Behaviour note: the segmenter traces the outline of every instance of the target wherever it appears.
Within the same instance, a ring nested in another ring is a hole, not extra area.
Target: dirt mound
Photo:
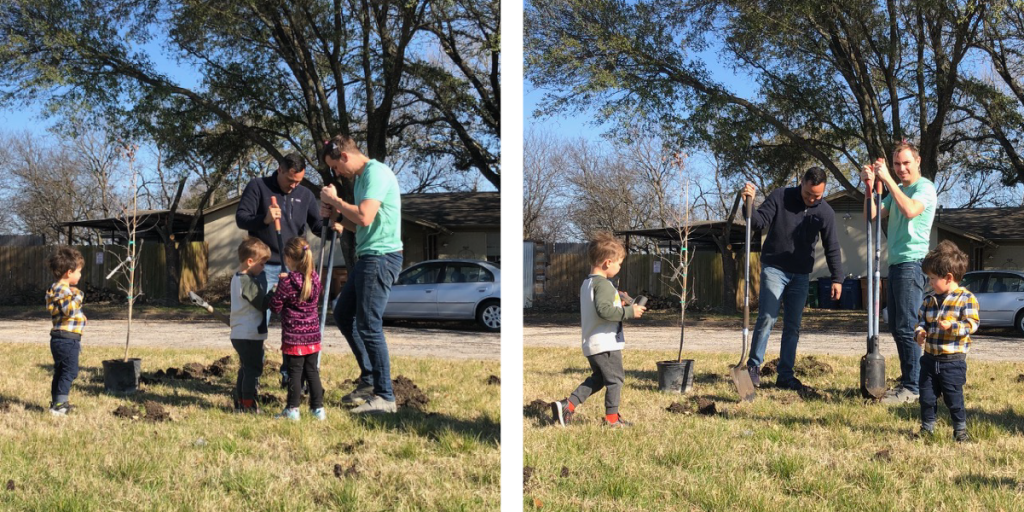
[[[7,412],[9,411],[11,407],[11,403],[8,401],[4,400],[0,400],[0,412]]]
[[[347,469],[341,464],[335,464],[333,468],[333,472],[335,477],[339,478],[355,478],[359,476],[360,472],[357,467],[354,461]]]
[[[523,479],[524,491],[528,490],[532,485],[530,481],[532,477],[534,472],[534,468],[530,466],[523,466]]]
[[[275,395],[267,393],[263,394],[260,394],[257,398],[258,403],[262,405],[280,405],[284,403],[282,399]]]
[[[1019,383],[1024,383],[1024,374],[1019,374],[1017,377],[1016,381]]]
[[[691,408],[687,405],[682,404],[678,402],[673,402],[666,409],[669,413],[682,414],[692,412]]]
[[[365,445],[365,442],[362,438],[352,443],[343,443],[337,446],[336,449],[339,453],[352,454],[358,449]]]
[[[548,417],[548,412],[550,409],[550,403],[540,399],[535,399],[524,407],[524,416],[539,419],[543,419]]]
[[[232,361],[232,356],[225,356],[208,365],[196,362],[188,363],[180,368],[174,367],[158,370],[152,373],[143,373],[140,377],[140,381],[145,384],[152,384],[159,383],[166,379],[177,380],[201,380],[211,377],[219,377],[227,374]]]
[[[699,398],[697,401],[697,413],[704,415],[713,415],[718,414],[719,410],[718,412],[715,402],[709,399],[705,398]]]
[[[834,374],[834,370],[831,365],[820,360],[815,356],[812,355],[798,358],[794,365],[794,374],[800,377],[817,377]],[[761,369],[761,376],[767,376],[777,375],[778,370],[779,359],[776,358],[764,364]]]
[[[569,467],[563,466],[560,472],[560,476],[563,478],[570,476],[570,472],[568,468]]]
[[[113,415],[120,418],[129,419],[136,419],[140,417],[140,412],[136,408],[125,405],[120,405],[113,411]]]
[[[393,380],[393,391],[396,398],[396,404],[400,407],[405,407],[414,409],[421,412],[425,412],[426,407],[429,402],[429,398],[424,394],[412,380],[404,376],[400,375]]]
[[[143,404],[146,411],[145,420],[152,422],[162,422],[170,420],[170,414],[160,405],[152,401],[147,401]]]
[[[486,383],[489,385],[500,385],[501,381],[499,377],[494,375],[490,375],[487,380]]]

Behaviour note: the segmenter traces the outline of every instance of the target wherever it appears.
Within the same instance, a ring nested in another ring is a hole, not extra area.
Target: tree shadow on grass
[[[11,405],[21,405],[27,412],[36,412],[40,413],[45,412],[48,408],[39,404],[28,402],[20,398],[9,396],[4,394],[0,394],[0,414],[8,412]]]
[[[963,475],[955,478],[954,483],[959,488],[968,487],[979,488],[983,487],[996,488],[1002,488],[1011,491],[1017,491],[1024,482],[1018,482],[1017,479],[1009,477],[1001,477],[973,474]]]
[[[481,443],[497,445],[500,441],[500,423],[494,421],[486,415],[481,415],[473,420],[466,420],[439,413],[425,413],[408,409],[400,409],[398,413],[374,415],[361,414],[353,415],[355,420],[370,429],[384,429],[406,433],[411,433],[433,441],[439,440],[443,432],[449,431],[464,437],[472,437],[478,439]]]

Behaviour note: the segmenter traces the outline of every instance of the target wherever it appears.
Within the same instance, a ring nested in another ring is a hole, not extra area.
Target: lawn
[[[499,363],[393,357],[393,378],[402,375],[412,380],[430,401],[421,411],[408,406],[390,417],[356,417],[339,407],[340,397],[352,387],[344,380],[357,374],[351,357],[323,356],[328,421],[318,423],[309,415],[306,402],[302,406],[303,419],[296,423],[271,418],[282,405],[268,405],[261,416],[232,414],[230,393],[238,366],[234,357],[223,375],[188,380],[160,379],[129,399],[103,394],[101,360],[121,355],[123,349],[85,346],[81,359],[82,370],[73,387],[71,401],[79,408],[67,417],[52,417],[47,410],[52,362],[47,345],[0,344],[0,356],[5,369],[0,375],[0,487],[0,509],[61,511],[152,510],[288,510],[445,510],[473,511],[497,509],[500,499],[500,386],[487,383],[490,377],[499,373]],[[143,374],[194,363],[208,365],[231,351],[133,350],[133,356],[143,358]],[[262,392],[283,403],[286,394],[273,379],[281,355],[270,349]],[[146,420],[147,400],[169,412],[169,421]]]
[[[695,389],[685,396],[658,392],[655,362],[675,357],[675,352],[625,351],[626,379],[621,410],[623,417],[636,423],[630,430],[610,430],[602,427],[604,391],[593,396],[576,412],[581,423],[564,429],[553,425],[547,408],[530,402],[565,398],[589,373],[587,362],[577,349],[526,348],[524,355],[524,454],[524,508],[551,511],[745,510],[750,511],[835,510],[867,511],[910,510],[1024,510],[1024,385],[1024,362],[1002,363],[970,362],[966,399],[971,443],[954,443],[947,410],[941,405],[934,438],[913,439],[919,423],[919,405],[887,406],[863,400],[858,393],[859,367],[858,358],[822,356],[798,359],[798,377],[818,391],[818,396],[800,397],[797,393],[773,388],[774,377],[766,377],[755,401],[740,404],[727,371],[735,355],[701,353],[695,356]],[[893,361],[887,361],[888,377],[897,376]]]

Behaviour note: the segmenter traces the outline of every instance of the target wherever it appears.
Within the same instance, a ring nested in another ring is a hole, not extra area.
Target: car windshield
[[[977,274],[973,275],[966,275],[962,281],[961,281],[960,285],[975,293],[982,292],[982,288],[981,287],[983,284],[985,276],[984,274]]]

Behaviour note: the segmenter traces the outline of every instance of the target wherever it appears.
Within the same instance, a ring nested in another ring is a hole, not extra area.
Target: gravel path
[[[398,356],[451,359],[500,360],[500,334],[469,330],[404,327],[384,327],[390,354]],[[229,338],[230,329],[222,323],[159,320],[155,321],[134,321],[132,325],[132,346],[192,349],[217,349],[232,350]],[[36,320],[0,320],[0,343],[34,343],[47,344],[49,340],[50,319]],[[127,324],[122,320],[95,320],[87,325],[83,341],[86,345],[123,346]],[[330,353],[351,353],[345,340],[334,326],[328,325],[324,351]],[[279,348],[280,328],[271,324],[267,346],[268,350]]]

